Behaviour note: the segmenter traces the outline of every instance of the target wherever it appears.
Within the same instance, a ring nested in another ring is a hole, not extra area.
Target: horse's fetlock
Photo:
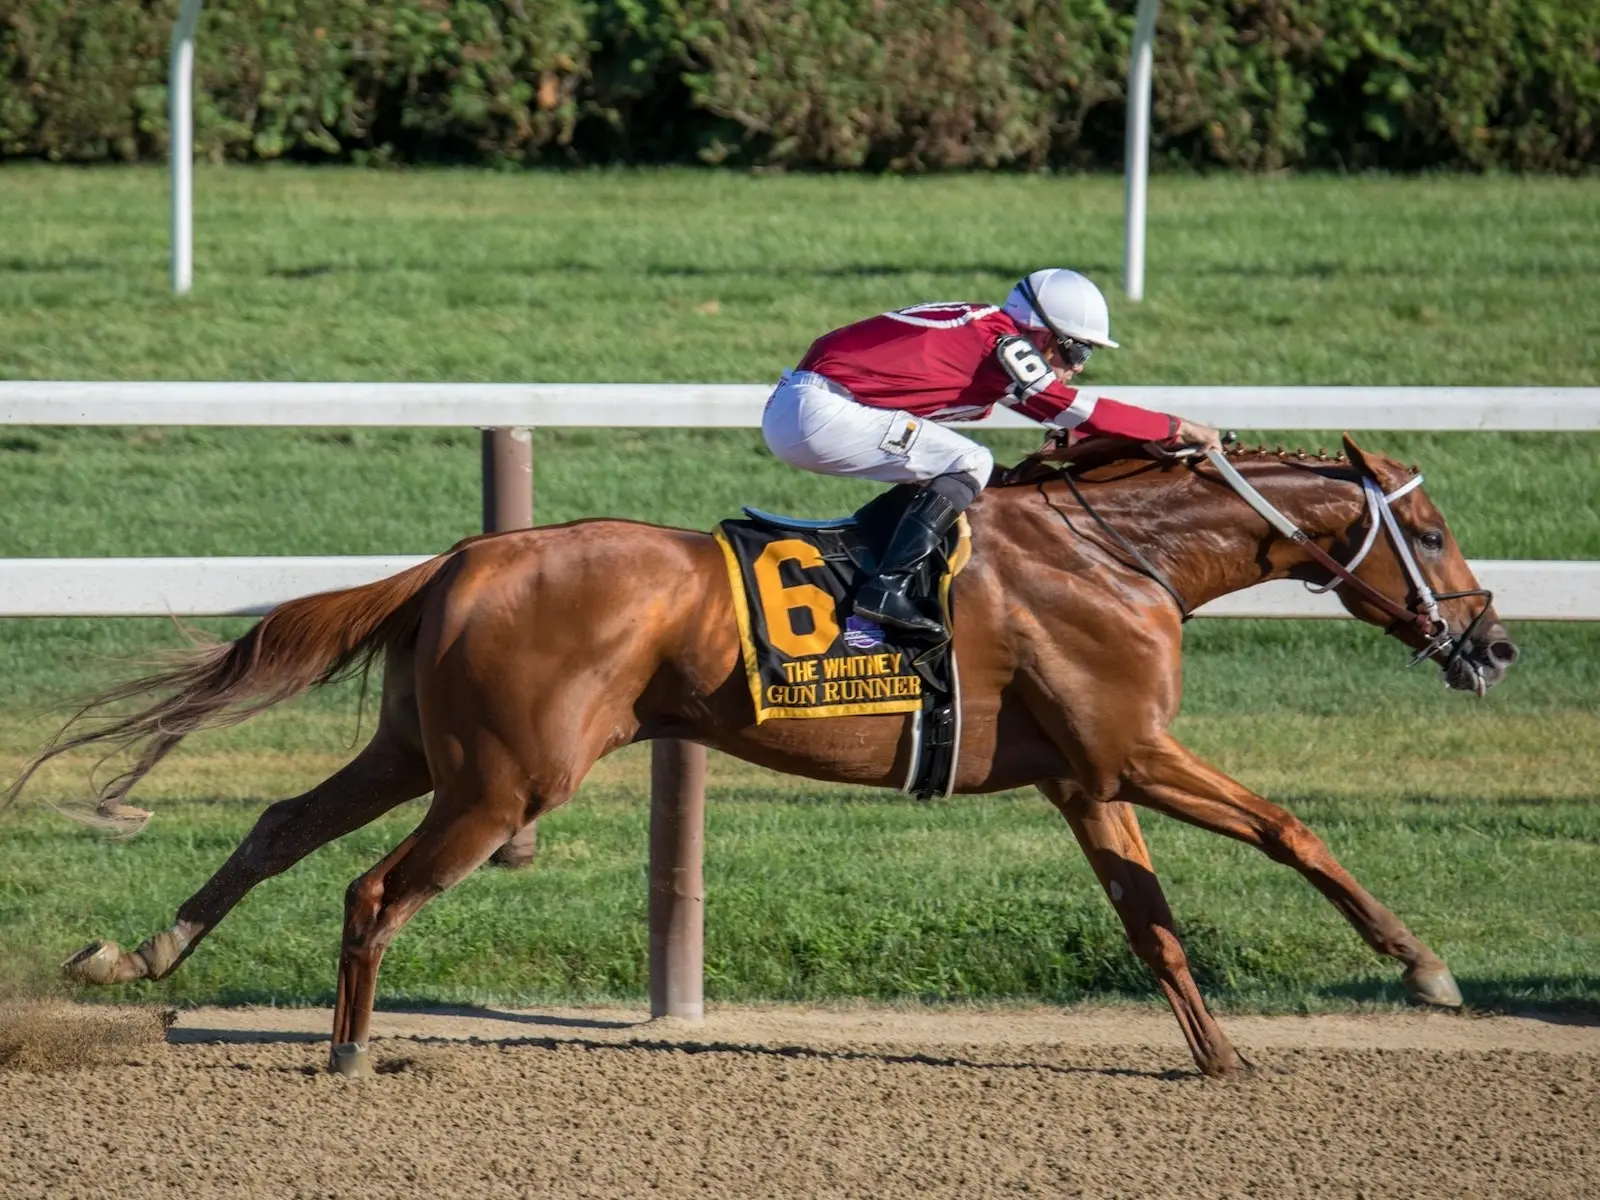
[[[144,964],[146,977],[152,980],[159,980],[167,976],[176,967],[188,945],[188,939],[177,925],[151,936],[133,952]]]

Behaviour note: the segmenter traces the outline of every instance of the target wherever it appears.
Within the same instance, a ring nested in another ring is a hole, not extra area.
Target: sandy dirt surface
[[[1600,1197],[1600,1026],[1528,1019],[1406,1015],[1228,1019],[1223,1023],[1258,1070],[1247,1080],[1222,1084],[1197,1077],[1169,1015],[1148,1010],[715,1010],[702,1025],[648,1021],[629,1009],[380,1013],[372,1047],[379,1075],[355,1082],[323,1073],[329,1013],[317,1010],[203,1009],[181,1013],[170,1029],[153,1011],[34,1005],[0,1014],[0,1196],[463,1196],[1131,1196]]]

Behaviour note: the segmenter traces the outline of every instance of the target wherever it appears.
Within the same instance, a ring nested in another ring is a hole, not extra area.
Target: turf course
[[[765,380],[793,361],[817,331],[912,299],[998,297],[1027,265],[1060,258],[1111,282],[1117,274],[1120,191],[1116,180],[982,177],[918,180],[748,177],[706,172],[531,174],[201,170],[198,181],[197,293],[178,303],[165,290],[164,178],[157,172],[6,168],[0,183],[0,376],[44,378]],[[1522,626],[1525,664],[1483,704],[1447,694],[1373,630],[1332,625],[1212,622],[1192,625],[1181,736],[1315,825],[1361,879],[1449,958],[1473,1003],[1600,1011],[1595,775],[1600,765],[1600,629]],[[1096,357],[1090,378],[1110,382],[1594,384],[1600,376],[1600,243],[1591,226],[1600,184],[1447,179],[1159,180],[1151,215],[1151,300],[1130,307],[1108,286],[1122,351]],[[719,759],[709,825],[709,988],[712,999],[1148,997],[1149,986],[1060,820],[1030,794],[932,804],[784,779]],[[476,435],[469,431],[6,430],[0,432],[0,553],[8,555],[428,552],[472,531],[478,512]],[[346,687],[193,745],[149,782],[158,820],[135,843],[112,843],[31,802],[0,823],[0,951],[50,959],[95,934],[134,941],[154,929],[239,839],[263,801],[300,790],[343,760],[356,736],[355,693]],[[386,959],[386,997],[500,1002],[638,996],[644,972],[644,757],[631,751],[601,765],[577,802],[544,823],[541,866],[516,876],[483,871],[419,916]],[[1309,886],[1244,849],[1150,816],[1148,836],[1206,986],[1227,1007],[1322,1007],[1395,1000],[1399,988]],[[538,506],[543,522],[602,512],[704,527],[746,500],[815,515],[848,507],[863,489],[781,468],[749,433],[539,433]],[[1468,552],[1477,557],[1600,557],[1600,437],[1368,434],[1363,441],[1419,463]],[[324,1000],[330,995],[341,890],[416,820],[406,809],[263,886],[157,995],[178,999]],[[166,622],[0,621],[0,755],[13,764],[48,735],[47,703],[116,678],[122,660],[180,640]],[[87,762],[49,772],[34,798],[64,802],[83,795]],[[1002,456],[1020,454],[1028,439],[996,434]]]

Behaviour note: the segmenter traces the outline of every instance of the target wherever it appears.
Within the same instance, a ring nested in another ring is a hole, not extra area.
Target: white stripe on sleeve
[[[1049,422],[1059,428],[1066,429],[1076,428],[1091,417],[1097,405],[1098,397],[1079,391],[1070,405]]]

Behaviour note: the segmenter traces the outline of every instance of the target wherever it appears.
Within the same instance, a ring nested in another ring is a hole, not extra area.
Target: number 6
[[[1051,369],[1033,346],[1020,337],[1007,343],[1000,354],[1004,362],[1014,379],[1024,385],[1031,384],[1049,373]]]
[[[824,654],[838,637],[840,630],[835,614],[835,599],[821,588],[812,584],[784,585],[780,575],[780,563],[794,560],[802,569],[823,566],[822,557],[815,547],[799,539],[785,539],[768,544],[752,565],[769,639],[775,648],[794,658]],[[791,616],[793,609],[807,609],[811,614],[813,631],[804,635],[795,630]]]

